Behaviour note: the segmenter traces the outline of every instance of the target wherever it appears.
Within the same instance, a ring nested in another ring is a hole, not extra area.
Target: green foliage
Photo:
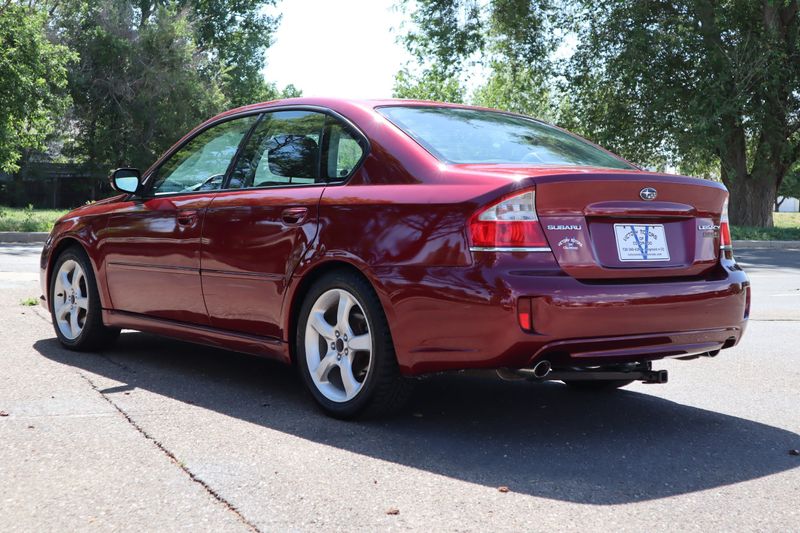
[[[53,130],[56,124],[55,116],[64,111],[68,101],[65,89],[66,83],[66,67],[76,57],[63,46],[51,44],[46,35],[46,14],[32,7],[14,3],[0,3],[0,171],[13,172],[19,168],[19,161],[24,150],[41,149],[47,137]]]
[[[21,231],[25,232],[40,231],[45,231],[49,232],[52,228],[56,220],[65,214],[66,210],[38,210],[29,205],[27,208],[0,208],[0,231]]]
[[[437,69],[427,69],[420,75],[416,77],[407,69],[403,69],[396,74],[393,95],[398,98],[439,101],[443,102],[458,103],[464,103],[464,90],[456,77],[449,76]]]
[[[401,5],[408,12],[414,29],[403,36],[403,41],[414,56],[423,74],[414,77],[406,67],[396,75],[395,96],[468,103],[496,107],[552,118],[554,107],[551,91],[548,84],[552,70],[549,56],[560,40],[551,33],[553,18],[549,11],[550,3],[525,0],[494,0],[488,9],[473,0],[402,0]],[[488,72],[486,79],[468,98],[466,88],[471,78]]]
[[[787,198],[796,198],[800,199],[800,168],[787,174],[784,178],[778,190],[778,195]]]
[[[440,65],[449,76],[460,73],[476,62],[487,73],[486,82],[475,91],[474,102],[548,116],[641,165],[660,167],[676,164],[682,172],[720,177],[731,191],[730,215],[734,222],[759,226],[772,225],[772,206],[778,185],[800,155],[800,0],[770,0],[765,2],[692,0],[673,2],[647,2],[608,0],[495,0],[482,6],[473,0],[418,0],[402,4],[416,7],[412,15],[413,28],[404,40],[420,65]],[[561,45],[574,40],[574,54],[558,53]]]
[[[800,229],[796,228],[786,228],[772,227],[768,228],[747,226],[731,226],[732,238],[735,240],[759,240],[763,241],[778,240],[800,240]]]
[[[62,10],[58,25],[66,43],[80,54],[80,62],[70,73],[69,85],[74,103],[73,114],[78,126],[78,134],[72,147],[73,154],[95,166],[103,169],[127,165],[146,168],[166,148],[197,123],[219,111],[225,103],[218,80],[208,75],[212,70],[208,59],[197,51],[193,30],[185,12],[172,7],[157,6],[146,19],[139,20],[140,14],[128,2],[102,1],[66,3]]]
[[[34,297],[29,297],[20,301],[20,305],[25,306],[33,307],[39,304],[39,299]]]
[[[264,8],[275,5],[275,0],[238,0],[234,2],[227,0],[163,0],[144,2],[175,7],[184,11],[193,28],[198,49],[206,52],[213,68],[220,73],[220,88],[227,100],[226,105],[232,107],[273,99],[281,95],[274,84],[267,83],[261,73],[265,60],[266,49],[272,44],[272,36],[279,22],[279,17],[272,17],[266,14]]]
[[[433,63],[438,71],[437,76],[446,79],[458,74],[465,61],[485,46],[485,35],[482,29],[483,23],[480,6],[475,1],[429,0],[401,0],[401,4],[406,11],[413,6],[414,10],[410,12],[411,23],[418,29],[407,34],[402,38],[405,44],[420,64]]]
[[[479,87],[473,95],[472,102],[477,105],[507,110],[547,120],[555,120],[559,111],[554,107],[553,92],[547,85],[547,80],[542,77],[541,73],[531,68],[521,67],[508,63],[503,63],[498,61],[491,66],[491,74],[485,84]]]
[[[261,72],[279,17],[268,15],[264,8],[275,5],[276,0],[139,0],[132,2],[113,0],[34,0],[18,2],[0,1],[0,170],[16,171],[22,155],[45,149],[46,139],[50,144],[50,157],[87,162],[101,170],[123,165],[146,167],[193,126],[225,108],[301,94],[293,85],[281,90],[265,80]],[[60,138],[46,138],[54,129],[54,117],[58,117]]]

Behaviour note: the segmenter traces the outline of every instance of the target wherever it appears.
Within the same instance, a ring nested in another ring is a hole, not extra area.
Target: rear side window
[[[327,149],[325,154],[326,170],[328,181],[343,181],[353,173],[365,154],[366,148],[364,141],[335,119],[328,117],[329,127],[327,134]]]
[[[343,181],[353,174],[366,152],[366,142],[345,125],[334,117],[314,111],[295,110],[291,111],[278,111],[266,113],[254,129],[238,158],[230,178],[229,188],[277,187]]]
[[[458,108],[411,106],[389,106],[376,109],[440,160],[451,163],[487,163],[559,166],[590,166],[619,169],[635,169],[630,164],[575,136],[535,120],[499,112]]]
[[[253,131],[236,163],[230,179],[229,188],[243,188],[313,184],[324,180],[320,177],[321,159],[321,143],[326,117],[321,113],[305,111],[279,111],[265,114]]]

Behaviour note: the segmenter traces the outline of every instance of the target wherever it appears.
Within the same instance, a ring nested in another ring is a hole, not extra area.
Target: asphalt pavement
[[[44,309],[21,305],[22,300],[38,296],[38,246],[0,245],[0,406],[0,528],[4,531],[233,531],[313,530],[538,531],[567,530],[628,531],[800,531],[800,457],[789,452],[800,447],[800,356],[800,249],[736,250],[736,255],[753,279],[753,309],[748,330],[740,345],[712,359],[658,362],[655,367],[670,370],[670,383],[663,385],[635,384],[613,394],[576,393],[558,384],[508,383],[484,373],[440,374],[419,382],[412,404],[395,418],[363,422],[340,422],[320,415],[292,370],[267,360],[126,331],[114,348],[93,355],[60,349]]]

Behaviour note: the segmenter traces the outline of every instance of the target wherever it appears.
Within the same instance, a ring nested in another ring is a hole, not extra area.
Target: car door
[[[265,113],[241,151],[230,177],[229,189],[217,195],[208,207],[203,234],[202,265],[203,292],[212,327],[262,336],[282,338],[281,313],[284,292],[293,272],[316,235],[318,223],[318,205],[332,167],[336,173],[336,164],[328,165],[331,152],[328,147],[334,119],[320,112],[305,110],[286,110]]]
[[[206,209],[222,184],[231,162],[242,140],[256,121],[258,116],[248,116],[225,121],[204,129],[182,144],[147,177],[144,193],[121,202],[110,219],[103,245],[106,264],[107,283],[113,307],[117,310],[196,324],[209,324],[203,299],[200,275],[201,232]]]

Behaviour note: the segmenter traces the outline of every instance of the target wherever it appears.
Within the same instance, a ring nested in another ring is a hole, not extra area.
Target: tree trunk
[[[773,227],[773,213],[776,194],[776,187],[777,179],[764,178],[760,179],[749,177],[738,177],[727,184],[730,193],[729,206],[729,216],[731,225],[761,227]]]

